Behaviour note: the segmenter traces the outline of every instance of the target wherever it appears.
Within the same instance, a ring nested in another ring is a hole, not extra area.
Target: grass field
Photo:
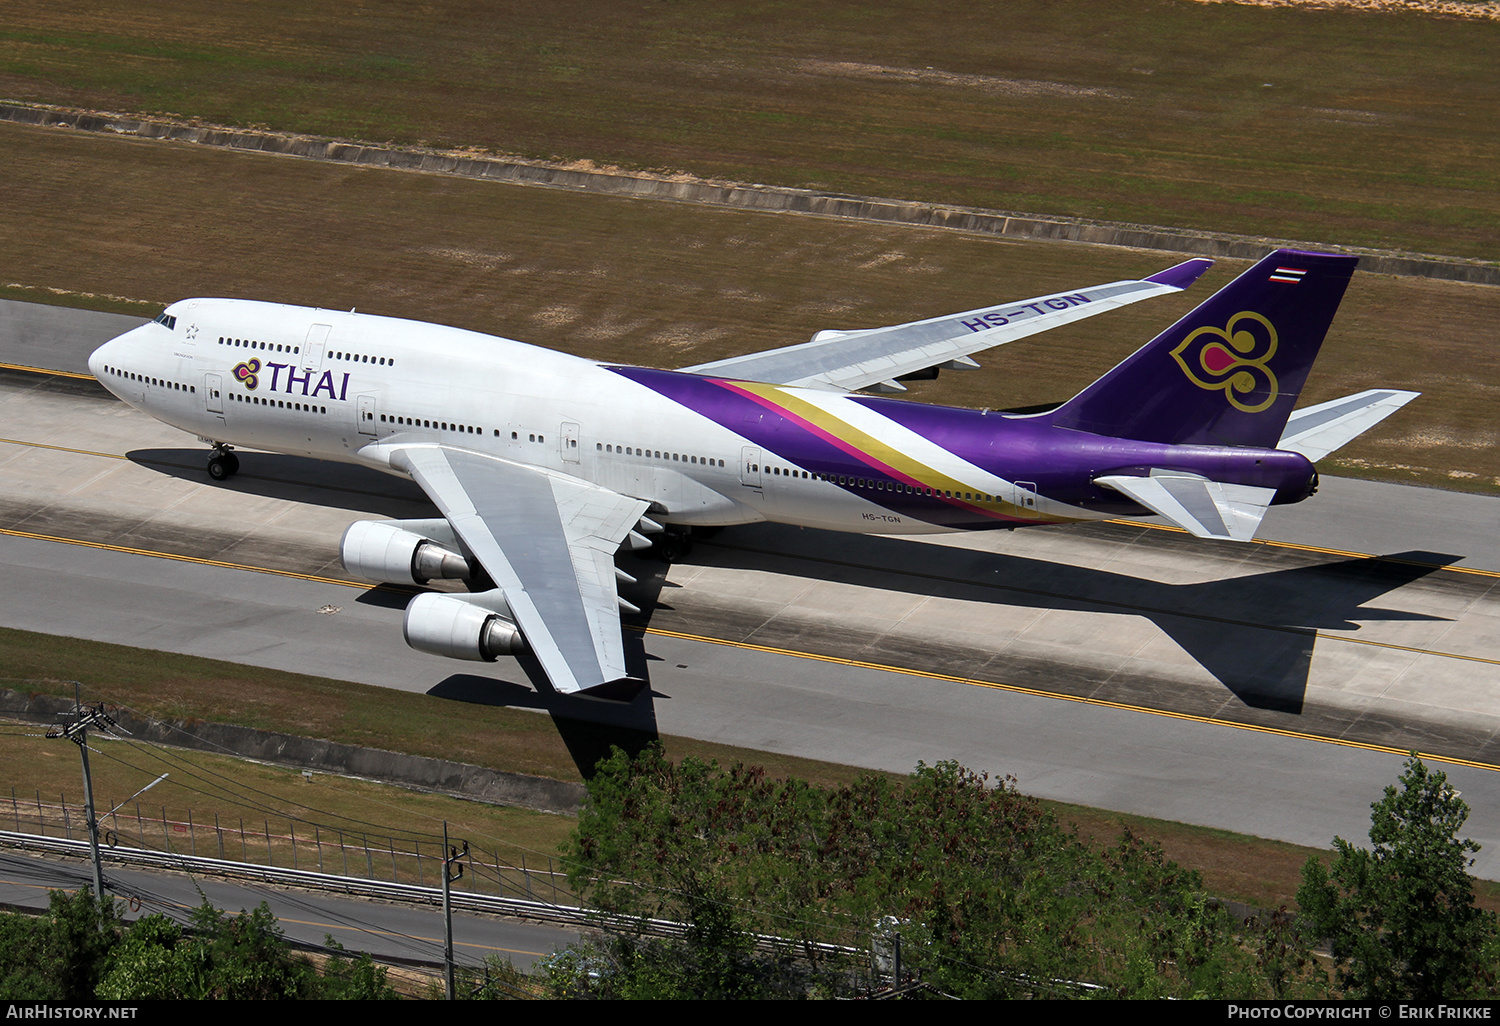
[[[1499,23],[1400,13],[1333,12],[1158,0],[1009,0],[1001,5],[903,0],[806,6],[770,0],[475,3],[470,0],[352,6],[336,2],[231,4],[191,0],[157,8],[118,0],[9,0],[0,29],[0,97],[254,125],[379,141],[413,142],[884,196],[1494,259],[1500,234]]]
[[[455,324],[600,359],[672,367],[803,341],[817,329],[893,323],[1152,272],[1173,261],[1168,255],[1068,244],[1020,242],[940,230],[703,208],[228,152],[184,145],[0,125],[0,149],[7,153],[6,189],[0,190],[0,284],[17,284],[10,297],[58,301],[45,287],[161,303],[192,295],[219,295],[368,311]],[[1417,389],[1424,397],[1324,463],[1327,472],[1491,492],[1500,491],[1500,434],[1492,411],[1500,397],[1500,367],[1491,356],[1500,310],[1500,288],[1360,274],[1351,287],[1307,389],[1305,404],[1380,385]],[[913,387],[912,397],[949,404],[1008,408],[1066,399],[1242,268],[1222,260],[1196,288],[1010,346],[982,358],[985,369]],[[116,300],[84,300],[92,305],[121,310]]]
[[[176,854],[218,855],[207,843],[216,822],[229,834],[225,856],[264,864],[267,845],[263,840],[255,852],[241,851],[240,828],[248,837],[250,848],[267,835],[274,839],[275,865],[292,867],[288,837],[297,836],[303,870],[315,835],[337,848],[340,832],[351,835],[351,843],[387,847],[387,838],[418,840],[430,854],[440,852],[444,821],[452,837],[499,856],[504,866],[545,866],[573,826],[573,817],[479,803],[320,772],[306,777],[298,770],[219,755],[173,749],[128,739],[112,740],[91,736],[91,775],[99,813],[120,807],[101,827],[118,830],[125,843],[160,849],[168,843]],[[13,768],[0,792],[0,821],[9,829],[14,806],[23,830],[32,830],[38,804],[44,808],[51,836],[61,836],[59,806],[66,803],[75,813],[83,804],[79,750],[66,740],[41,740],[35,725],[0,721],[0,763]],[[194,823],[196,845],[190,850],[187,831],[162,831],[161,820],[174,824]],[[135,800],[126,801],[163,772],[169,777]],[[72,820],[72,837],[85,837],[79,820]],[[436,883],[429,865],[423,883]]]
[[[139,714],[186,722],[224,722],[552,777],[580,781],[578,767],[564,739],[575,726],[522,710],[453,703],[444,699],[209,660],[0,628],[0,688],[73,698],[72,680],[82,681],[84,701],[126,706]],[[100,802],[121,800],[167,769],[174,775],[141,800],[180,819],[192,808],[194,820],[295,816],[329,830],[353,824],[402,836],[439,834],[444,819],[473,842],[520,855],[552,855],[573,824],[569,817],[509,809],[319,774],[309,783],[298,772],[195,753],[180,754],[186,765],[175,769],[133,743],[100,742],[102,758],[93,759]],[[1210,894],[1272,908],[1291,903],[1303,864],[1314,849],[1220,831],[1048,802],[1060,820],[1076,825],[1084,838],[1113,843],[1124,826],[1161,844],[1172,859],[1202,871]],[[0,819],[12,786],[21,800],[40,792],[43,801],[77,800],[81,784],[76,748],[63,741],[23,735],[36,728],[9,726],[0,729],[0,764],[8,768],[0,798]],[[865,770],[668,736],[660,738],[667,755],[765,766],[773,776],[796,776],[825,786],[846,783]],[[603,752],[607,743],[640,744],[640,736],[611,736],[595,731],[593,750]],[[1500,890],[1486,885],[1485,900],[1500,909]],[[207,785],[189,774],[188,766],[212,778]]]

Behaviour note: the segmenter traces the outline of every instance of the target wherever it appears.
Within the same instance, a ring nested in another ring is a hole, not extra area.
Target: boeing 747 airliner
[[[121,400],[210,444],[209,476],[225,479],[239,467],[234,446],[360,463],[415,480],[442,515],[420,521],[356,521],[340,543],[344,566],[357,577],[382,582],[468,581],[470,593],[419,593],[405,610],[405,638],[417,650],[476,661],[529,650],[558,693],[632,694],[621,632],[615,554],[623,546],[680,545],[689,530],[766,520],[840,531],[898,534],[997,528],[1157,514],[1200,537],[1248,541],[1270,505],[1302,501],[1316,490],[1315,462],[1410,401],[1417,393],[1381,388],[1292,412],[1357,261],[1347,256],[1280,250],[1262,260],[1068,402],[1049,412],[1022,414],[941,407],[890,398],[905,381],[975,366],[974,353],[1189,285],[1211,265],[1194,259],[1153,275],[885,328],[820,332],[808,343],[673,371],[600,363],[456,328],[375,316],[230,299],[186,299],[92,353],[90,371]]]

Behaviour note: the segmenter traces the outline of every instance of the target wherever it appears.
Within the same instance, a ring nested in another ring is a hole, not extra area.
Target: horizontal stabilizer
[[[1275,489],[1217,482],[1196,475],[1153,470],[1150,477],[1108,476],[1095,479],[1095,483],[1118,491],[1198,537],[1247,542],[1252,539],[1276,493]]]
[[[1416,392],[1387,389],[1376,389],[1295,411],[1291,416],[1276,448],[1302,454],[1315,463],[1372,427],[1421,394]]]

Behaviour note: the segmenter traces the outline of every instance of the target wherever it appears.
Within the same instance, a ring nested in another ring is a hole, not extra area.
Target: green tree
[[[87,1001],[92,997],[118,939],[121,924],[117,905],[111,898],[101,907],[88,888],[71,895],[62,891],[50,891],[48,912],[42,917],[7,915],[0,924],[0,998]]]
[[[309,961],[293,953],[265,901],[254,910],[230,917],[205,901],[193,914],[193,931],[187,933],[161,916],[145,917],[132,926],[125,937],[118,956],[99,985],[98,996],[119,1000],[183,998],[235,1000],[312,997],[318,994],[319,980]]]
[[[330,935],[325,935],[325,945],[332,952],[323,970],[318,996],[330,1000],[394,1000],[399,996],[388,980],[388,969],[376,965],[368,951],[352,959],[343,946]]]
[[[113,953],[108,969],[96,990],[97,996],[109,1000],[164,1000],[188,997],[197,993],[198,959],[189,956],[189,944],[183,944],[183,931],[179,925],[161,914],[143,917],[130,927]]]
[[[50,960],[46,957],[45,940],[48,924],[44,918],[16,913],[0,914],[0,1000],[60,1000],[62,996],[57,982],[50,970]]]
[[[548,967],[552,992],[572,996],[738,996],[847,993],[868,979],[852,962],[828,956],[821,944],[863,949],[880,922],[895,921],[902,938],[903,967],[946,993],[969,997],[1064,996],[1094,993],[1078,983],[1096,982],[1114,996],[1269,996],[1316,992],[1316,978],[1294,954],[1272,958],[1279,977],[1274,985],[1240,927],[1202,893],[1198,875],[1173,864],[1157,847],[1127,832],[1118,845],[1102,850],[1081,841],[1009,781],[992,781],[952,763],[922,765],[903,783],[872,775],[833,789],[768,778],[759,768],[666,760],[657,749],[630,759],[619,752],[600,764],[568,850],[572,882],[597,908],[688,923],[687,937],[669,942],[626,937],[573,953]],[[787,950],[769,953],[747,943],[751,935],[787,938]]]
[[[1317,933],[1331,941],[1339,982],[1350,996],[1371,1000],[1430,1000],[1495,994],[1496,917],[1474,905],[1473,881],[1467,872],[1480,845],[1458,836],[1469,810],[1442,772],[1429,770],[1413,752],[1397,785],[1388,787],[1372,808],[1369,850],[1335,837],[1336,856],[1330,869],[1315,857],[1306,863],[1296,900]]]

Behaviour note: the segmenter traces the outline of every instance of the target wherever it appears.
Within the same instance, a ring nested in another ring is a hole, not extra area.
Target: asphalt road
[[[440,908],[419,908],[338,897],[319,892],[286,890],[215,878],[105,866],[107,891],[126,903],[126,921],[157,913],[184,924],[204,900],[231,914],[255,908],[265,900],[287,938],[299,944],[322,947],[329,935],[350,951],[368,951],[373,957],[435,965],[442,964],[444,931]],[[578,941],[579,932],[543,925],[459,913],[454,916],[454,956],[461,965],[477,968],[490,955],[526,969],[539,957]],[[46,909],[49,890],[75,891],[92,887],[92,869],[84,862],[0,850],[0,907]]]

